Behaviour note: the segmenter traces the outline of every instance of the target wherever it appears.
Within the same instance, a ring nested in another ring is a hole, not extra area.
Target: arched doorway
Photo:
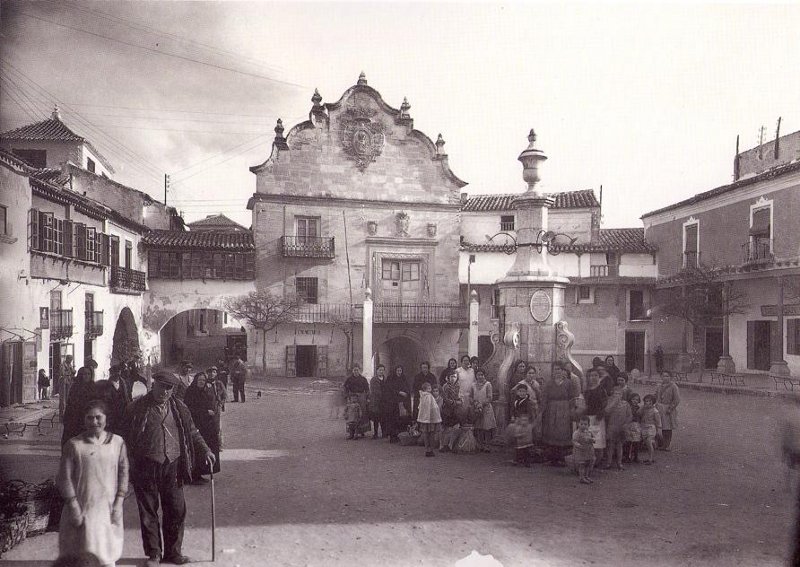
[[[137,328],[133,314],[129,308],[125,306],[120,313],[115,327],[112,346],[112,364],[119,364],[130,360],[140,353],[140,349]]]
[[[410,377],[414,376],[419,370],[419,365],[424,361],[429,361],[428,354],[426,350],[415,340],[406,336],[396,336],[387,340],[378,347],[376,358],[376,364],[382,364],[386,366],[387,370],[387,374],[391,371],[393,367],[399,364],[403,365],[406,375]]]
[[[182,360],[190,360],[196,369],[209,367],[221,359],[228,360],[236,355],[244,361],[248,360],[247,334],[241,323],[223,311],[214,309],[193,309],[179,313],[171,318],[160,330],[161,364],[165,366],[178,366]]]

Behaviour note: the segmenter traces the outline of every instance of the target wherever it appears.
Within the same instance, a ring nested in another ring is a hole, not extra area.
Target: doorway
[[[315,375],[317,358],[317,347],[314,345],[298,345],[296,348],[296,373],[297,377],[314,377]]]
[[[3,343],[2,360],[2,370],[0,373],[0,407],[5,407],[23,402],[23,343],[19,341]]]
[[[723,334],[722,329],[716,328],[706,328],[705,333],[705,369],[716,369],[723,352]]]
[[[768,371],[770,369],[771,347],[771,327],[778,323],[768,320],[763,320],[759,321],[747,321],[747,365],[748,369]]]
[[[627,373],[637,368],[640,371],[644,371],[645,351],[645,331],[625,331],[625,369]]]

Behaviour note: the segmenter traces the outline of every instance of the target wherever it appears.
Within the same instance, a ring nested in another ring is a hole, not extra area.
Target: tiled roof
[[[502,211],[512,210],[512,201],[522,193],[514,193],[512,194],[478,194],[469,196],[462,206],[462,211],[469,212]],[[584,208],[599,207],[600,205],[596,198],[593,189],[563,192],[551,194],[555,201],[553,208]]]
[[[190,229],[195,230],[214,229],[223,228],[241,230],[246,230],[246,228],[221,213],[217,215],[212,215],[202,219],[188,223],[187,224]]]
[[[41,169],[32,174],[31,176],[39,180],[44,181],[62,186],[66,186],[69,180],[69,176],[64,174],[60,168],[50,168],[48,169]]]
[[[165,249],[191,249],[237,251],[251,251],[255,250],[252,232],[219,232],[154,230],[144,236],[143,240],[144,244],[152,248]]]
[[[60,120],[53,118],[25,126],[0,134],[0,139],[19,140],[31,140],[84,141],[86,140],[74,132]]]
[[[39,122],[23,126],[0,134],[0,140],[50,141],[65,141],[80,142],[86,144],[109,171],[113,173],[114,169],[105,157],[92,145],[90,141],[79,135],[69,128],[55,113],[53,117]]]
[[[644,240],[644,228],[625,228],[621,229],[601,229],[598,242],[577,242],[571,245],[567,243],[552,245],[551,250],[559,252],[568,252],[579,253],[612,251],[632,253],[653,253],[657,249],[652,245]],[[465,242],[462,246],[462,250],[470,252],[503,252],[507,250],[502,244],[484,243],[477,244]]]

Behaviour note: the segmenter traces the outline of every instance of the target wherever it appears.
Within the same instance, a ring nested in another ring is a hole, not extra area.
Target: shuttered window
[[[787,350],[787,354],[794,355],[800,355],[800,319],[787,319],[787,335],[786,340]]]

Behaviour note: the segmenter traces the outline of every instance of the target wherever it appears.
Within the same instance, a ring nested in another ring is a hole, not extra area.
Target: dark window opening
[[[16,156],[32,167],[41,169],[47,167],[47,154],[46,150],[18,149],[12,149],[12,154]]]
[[[298,277],[296,280],[296,291],[298,296],[306,303],[314,304],[318,303],[318,278],[312,277]]]
[[[629,320],[642,320],[647,318],[646,310],[644,302],[644,292],[641,290],[631,290],[629,294]]]
[[[91,158],[87,158],[87,170],[93,173],[97,172],[96,171],[96,167],[95,163]]]
[[[510,231],[515,230],[515,215],[501,215],[500,220],[500,231]]]

